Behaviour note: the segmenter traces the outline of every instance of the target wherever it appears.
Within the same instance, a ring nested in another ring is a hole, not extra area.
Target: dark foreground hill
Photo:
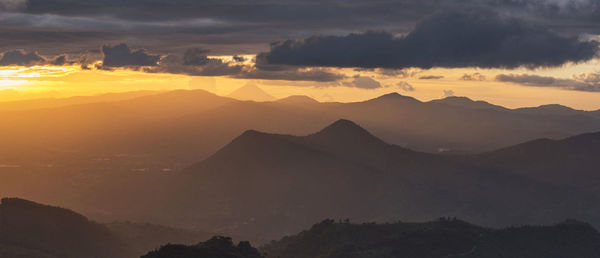
[[[261,258],[263,257],[258,250],[252,247],[249,242],[242,241],[235,245],[231,238],[216,236],[206,241],[195,245],[190,246],[169,244],[161,247],[159,250],[152,251],[140,258]]]
[[[436,221],[421,223],[363,224],[337,223],[331,220],[326,220],[313,226],[310,230],[272,242],[261,249],[270,257],[275,258],[385,258],[399,257],[408,258],[453,258],[457,257],[476,258],[497,258],[501,257],[522,258],[568,258],[572,257],[585,258],[600,257],[600,234],[588,224],[574,221],[568,221],[552,226],[525,226],[502,229],[488,229],[457,220],[440,219]]]
[[[60,208],[42,205],[16,198],[11,199],[5,198],[0,205],[0,257],[42,257],[121,258],[132,257],[133,254],[126,245],[105,226],[88,220],[87,218],[72,211]]]
[[[190,244],[209,238],[212,234],[203,232],[171,228],[163,226],[144,223],[118,222],[107,224],[101,224],[91,221],[79,214],[66,209],[44,205],[17,198],[3,198],[0,207],[0,258],[61,258],[65,257],[82,258],[124,258],[137,257],[163,245],[167,243]]]

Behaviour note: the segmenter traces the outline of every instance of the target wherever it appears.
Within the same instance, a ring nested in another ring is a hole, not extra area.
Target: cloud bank
[[[363,33],[355,33],[344,36],[314,36],[301,40],[289,40],[273,43],[269,52],[261,53],[260,57],[272,64],[306,66],[377,68],[407,68],[411,67],[427,69],[435,67],[452,68],[475,67],[487,68],[548,67],[559,66],[569,62],[581,62],[589,60],[596,56],[598,49],[598,41],[581,41],[576,37],[563,36],[541,27],[536,27],[515,19],[506,18],[494,13],[485,11],[466,11],[464,12],[445,12],[434,15],[418,23],[413,31],[401,38],[384,31],[370,31]]]

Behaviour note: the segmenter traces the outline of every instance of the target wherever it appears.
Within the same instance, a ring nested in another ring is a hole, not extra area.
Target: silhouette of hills
[[[148,196],[162,203],[167,195],[153,187],[169,180],[181,170],[207,158],[249,129],[276,134],[307,135],[317,132],[341,118],[353,121],[381,140],[370,140],[360,137],[306,137],[299,139],[284,137],[285,142],[293,144],[293,149],[308,149],[312,151],[299,166],[312,171],[326,171],[313,164],[323,164],[350,171],[384,171],[390,175],[400,171],[421,171],[418,162],[427,164],[423,170],[438,171],[434,174],[422,173],[421,178],[433,177],[448,178],[441,165],[433,169],[440,159],[452,169],[470,172],[483,170],[491,174],[497,169],[503,177],[515,177],[514,181],[525,179],[532,184],[564,186],[523,174],[518,166],[512,171],[504,171],[505,167],[422,153],[458,154],[489,151],[540,138],[559,139],[582,133],[600,130],[600,119],[591,112],[582,111],[577,115],[548,114],[542,115],[519,112],[512,110],[498,110],[452,106],[447,104],[424,102],[394,93],[367,101],[351,103],[309,103],[292,105],[275,101],[267,102],[240,101],[199,90],[190,91],[183,90],[153,94],[126,100],[97,103],[90,103],[35,110],[1,112],[4,122],[0,124],[0,141],[4,145],[0,150],[0,193],[4,196],[19,196],[48,203],[61,203],[79,211],[91,218],[101,221],[141,219],[163,225],[171,210],[154,210]],[[410,218],[423,219],[445,215],[423,210],[423,214],[411,213]],[[272,154],[292,160],[294,156],[285,152]],[[227,168],[239,174],[245,171],[244,167]],[[279,164],[277,169],[282,170],[297,163]],[[591,184],[579,192],[594,189],[593,180],[588,180]],[[264,156],[266,166],[272,166],[268,156]],[[416,187],[412,180],[404,179],[404,183]],[[304,221],[304,226],[324,217]],[[511,160],[502,160],[507,165],[512,164]],[[466,185],[465,192],[475,186]],[[490,216],[485,222],[494,221]],[[485,221],[471,220],[481,224]],[[479,182],[471,179],[464,182]],[[191,200],[197,197],[185,197]]]
[[[145,223],[117,222],[106,224],[96,223],[77,213],[67,209],[45,205],[18,198],[3,198],[0,207],[0,257],[50,258],[65,257],[84,257],[104,258],[134,257],[142,255],[167,243],[188,244],[194,244],[201,240],[210,238],[213,234],[206,232],[173,228],[159,225]]]
[[[69,210],[37,204],[29,201],[13,198],[3,198],[0,207],[0,252],[5,257],[19,257],[23,255],[26,257],[131,257],[132,253],[125,244],[104,226],[88,220],[83,216]]]
[[[261,258],[263,257],[258,250],[252,247],[249,242],[242,241],[235,246],[231,238],[216,236],[206,241],[192,246],[178,245],[169,244],[164,246],[157,250],[152,251],[145,255],[141,256],[143,258],[170,258],[174,257],[181,258],[209,258],[213,257],[232,258]]]
[[[435,103],[448,105],[452,106],[459,107],[474,109],[488,109],[502,111],[509,111],[508,109],[501,106],[491,104],[487,102],[483,101],[475,101],[470,99],[466,97],[458,96],[451,96],[443,99],[439,99],[430,101],[429,103]]]
[[[516,174],[556,184],[566,184],[590,191],[600,195],[600,175],[597,174],[598,170],[599,162],[597,158],[600,154],[600,133],[588,133],[567,138],[560,140],[540,139],[531,141],[514,146],[474,156],[475,161],[487,167],[492,167]]]
[[[62,98],[47,98],[0,102],[0,112],[13,111],[33,110],[38,109],[55,108],[65,106],[85,104],[89,103],[110,102],[121,101],[154,94],[159,94],[162,92],[156,91],[131,91],[133,92],[110,93],[101,94],[89,96],[77,96]]]
[[[332,220],[325,220],[298,234],[282,238],[261,248],[270,257],[294,258],[333,257],[357,258],[382,257],[412,257],[416,258],[427,257],[438,258],[449,257],[528,257],[533,258],[586,257],[598,257],[600,253],[600,234],[588,224],[570,220],[551,226],[524,226],[501,229],[482,228],[459,220],[441,219],[435,221],[420,223],[399,223],[382,224],[368,223],[364,224],[336,223]]]
[[[338,223],[328,219],[314,225],[307,230],[287,236],[262,246],[259,251],[245,240],[235,244],[231,238],[218,236],[210,237],[204,233],[173,229],[157,225],[133,223],[112,223],[107,226],[90,221],[85,217],[67,209],[43,205],[17,198],[5,198],[0,205],[0,256],[7,257],[45,258],[68,257],[134,257],[144,253],[143,258],[190,258],[207,257],[246,258],[281,257],[297,258],[312,257],[441,257],[541,257],[545,258],[576,257],[598,257],[600,253],[600,234],[588,224],[570,219],[552,226],[516,226],[499,229],[481,227],[462,221],[443,217],[433,221],[418,223],[399,222],[380,224],[373,223],[351,224],[348,220]],[[255,132],[249,131],[250,137],[263,137]],[[209,239],[199,243],[191,238]]]
[[[186,215],[171,220],[215,231],[267,238],[275,238],[298,231],[321,217],[346,217],[359,221],[387,221],[399,218],[413,220],[443,215],[463,217],[485,225],[508,225],[516,223],[544,223],[574,217],[595,221],[591,214],[597,214],[598,210],[589,206],[597,197],[570,188],[542,182],[526,177],[468,163],[458,159],[417,152],[383,142],[351,121],[341,119],[313,135],[295,136],[263,133],[253,130],[247,131],[210,157],[184,171],[178,183],[174,182],[168,208]]]
[[[573,115],[582,115],[588,112],[585,111],[577,110],[572,108],[557,104],[551,104],[547,105],[542,105],[537,107],[533,107],[521,108],[515,109],[515,111],[525,113],[541,115],[566,115],[564,116]]]

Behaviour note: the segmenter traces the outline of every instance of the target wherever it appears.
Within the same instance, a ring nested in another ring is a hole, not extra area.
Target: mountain
[[[435,221],[420,223],[389,223],[383,224],[367,223],[363,224],[337,223],[332,220],[326,220],[313,226],[308,230],[273,242],[261,248],[269,257],[292,258],[346,258],[395,257],[417,258],[428,257],[435,258],[464,257],[481,258],[504,257],[553,258],[580,257],[600,257],[600,233],[588,224],[570,220],[551,226],[522,226],[503,229],[490,229],[477,226],[459,220],[441,219]]]
[[[223,258],[263,258],[264,256],[260,254],[258,250],[252,247],[249,242],[243,241],[234,246],[232,239],[227,237],[214,237],[204,242],[201,242],[193,246],[177,245],[170,244],[163,246],[158,250],[152,251],[140,258],[210,258],[216,257]]]
[[[39,204],[31,201],[17,198],[3,198],[0,207],[0,257],[54,258],[61,257],[88,257],[101,258],[138,257],[167,243],[182,244],[195,244],[202,240],[210,238],[213,234],[206,232],[173,228],[154,224],[126,222],[114,222],[106,224],[96,223],[77,213],[67,209]]]
[[[69,210],[37,204],[29,201],[13,198],[3,198],[0,207],[0,254],[4,257],[102,257],[110,258],[129,257],[133,254],[124,242],[115,236],[103,225],[90,221],[85,217]]]
[[[248,83],[229,94],[227,97],[245,101],[249,100],[262,102],[267,101],[272,101],[276,99],[276,98],[270,95],[263,90],[259,87],[253,84]]]
[[[550,115],[529,114],[507,109],[489,108],[479,108],[480,104],[472,103],[467,100],[468,105],[448,105],[449,100],[438,102],[422,102],[412,98],[393,93],[370,100],[362,102],[344,104],[336,108],[331,108],[329,112],[336,113],[338,117],[343,117],[365,125],[365,128],[387,141],[415,150],[433,152],[451,151],[455,153],[473,153],[492,150],[521,143],[530,140],[540,138],[563,138],[577,134],[600,130],[600,120],[593,116],[566,116],[558,114]]]
[[[474,101],[466,97],[455,96],[451,96],[443,99],[439,99],[430,101],[429,103],[443,104],[457,107],[461,107],[473,109],[488,109],[502,111],[508,111],[508,109],[501,106],[491,104],[487,102],[483,101]]]
[[[517,112],[533,114],[542,115],[561,115],[565,116],[574,115],[582,115],[586,113],[585,111],[577,110],[562,105],[554,104],[550,104],[548,105],[543,105],[536,107],[519,108],[514,110]]]
[[[288,97],[277,100],[277,102],[282,103],[297,105],[308,104],[315,104],[319,103],[318,101],[310,97],[303,95],[291,95],[293,96],[288,96]]]
[[[386,143],[351,121],[339,120],[318,132],[305,136],[295,136],[264,133],[252,130],[247,131],[207,159],[184,170],[175,182],[169,184],[172,188],[160,205],[164,209],[177,212],[170,214],[170,221],[206,229],[212,232],[237,234],[271,239],[296,232],[325,217],[349,218],[355,221],[371,221],[414,220],[443,216],[458,216],[486,225],[509,225],[517,223],[546,223],[570,217],[582,218],[594,222],[599,210],[590,206],[597,198],[570,188],[544,183],[532,179],[466,163],[457,159],[413,151]]]
[[[593,192],[600,196],[600,174],[598,174],[598,169],[600,162],[597,157],[600,157],[600,133],[590,133],[575,136],[560,140],[540,139],[532,141],[506,148],[473,156],[471,160],[483,166],[496,168],[511,173],[555,184],[566,184]]]
[[[148,210],[132,209],[131,202],[140,205],[153,202],[147,196],[160,196],[155,190],[144,190],[145,186],[159,185],[174,174],[208,157],[226,145],[234,138],[251,129],[275,134],[309,135],[341,118],[354,121],[385,142],[420,152],[451,154],[477,153],[506,147],[539,138],[559,139],[578,134],[600,130],[600,118],[589,113],[574,116],[529,114],[512,110],[498,110],[462,107],[439,103],[424,102],[394,93],[366,101],[349,103],[324,103],[307,101],[302,104],[292,104],[278,101],[266,102],[241,101],[216,95],[202,90],[180,90],[153,94],[124,100],[81,104],[42,109],[0,112],[4,122],[0,124],[0,171],[0,194],[4,196],[18,196],[46,203],[61,203],[98,221],[133,220],[147,214]],[[145,217],[144,221],[160,224],[167,223],[155,217]]]
[[[0,102],[0,111],[17,111],[41,109],[53,108],[65,106],[85,104],[89,103],[110,102],[126,100],[149,95],[158,94],[161,92],[153,91],[133,91],[131,92],[110,93],[88,96],[77,96],[62,98],[46,98],[25,100]]]

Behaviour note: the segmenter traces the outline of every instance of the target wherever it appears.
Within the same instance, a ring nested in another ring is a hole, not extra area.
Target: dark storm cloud
[[[275,71],[271,70],[253,69],[252,70],[239,74],[235,76],[236,78],[255,79],[278,80],[301,81],[328,82],[334,82],[339,81],[347,77],[342,74],[334,73],[326,71],[319,69],[311,69],[306,71],[298,69],[291,69]]]
[[[214,58],[210,58],[205,54],[210,51],[198,48],[190,48],[182,55],[169,55],[163,58],[158,65],[150,67],[145,67],[142,71],[153,73],[164,73],[183,74],[195,76],[225,76],[236,75],[242,72],[245,67],[230,62],[226,62],[220,59]]]
[[[394,35],[409,32],[416,22],[433,13],[448,10],[459,10],[471,8],[490,9],[507,16],[528,18],[561,33],[576,36],[582,33],[600,34],[600,8],[597,0],[401,0],[372,1],[350,0],[257,0],[253,1],[235,0],[127,0],[2,0],[8,11],[0,14],[0,32],[3,36],[0,51],[11,50],[16,46],[29,49],[40,49],[44,55],[73,54],[95,46],[100,42],[107,44],[126,42],[131,45],[139,45],[156,50],[162,55],[184,52],[190,42],[211,49],[216,55],[252,54],[265,51],[269,43],[277,40],[302,38],[312,35],[342,35],[374,29],[387,31]]]
[[[305,70],[294,67],[276,66],[268,66],[264,67],[256,66],[240,63],[243,58],[233,58],[233,61],[224,61],[223,59],[207,57],[209,50],[198,48],[190,48],[184,52],[183,56],[175,55],[169,55],[162,59],[159,65],[142,69],[142,71],[153,73],[164,73],[183,74],[195,76],[227,76],[233,78],[275,80],[305,81],[326,82],[332,82],[339,81],[345,78],[345,75],[328,72],[322,69],[309,69]]]
[[[184,54],[183,61],[184,61],[183,65],[205,65],[212,61],[211,60],[211,59],[207,57],[207,55],[209,51],[204,49],[198,48],[191,48],[193,49],[188,49]]]
[[[568,79],[562,78],[557,78],[549,76],[544,76],[525,74],[500,74],[495,77],[496,81],[513,83],[524,86],[547,87],[554,87],[572,90],[596,92],[600,91],[600,73],[582,73],[584,74],[575,75]]]
[[[74,62],[68,59],[66,55],[61,55],[56,57],[52,59],[39,55],[37,51],[33,51],[29,52],[22,50],[11,50],[3,53],[0,59],[0,66],[22,66],[45,65],[49,65],[60,66],[68,64],[73,64]]]
[[[148,54],[142,49],[137,50],[133,50],[129,48],[126,44],[121,44],[113,46],[106,45],[102,47],[103,61],[102,66],[107,67],[124,67],[147,66],[153,66],[157,65],[161,57],[158,55],[154,55]]]
[[[482,11],[471,11],[469,12],[446,12],[435,15],[419,23],[414,30],[404,37],[398,37],[386,32],[371,31],[359,34],[350,34],[346,36],[315,36],[302,40],[289,40],[272,44],[270,51],[259,55],[271,64],[279,64],[305,66],[318,66],[380,68],[397,68],[416,67],[425,69],[435,67],[455,68],[466,67],[502,68],[558,66],[568,62],[579,62],[589,60],[597,55],[598,42],[582,42],[573,37],[564,37],[543,28],[531,26],[521,21],[505,18],[493,13]]]
[[[0,65],[5,66],[15,65],[18,66],[26,66],[39,64],[43,64],[47,62],[47,60],[36,52],[26,52],[22,50],[14,50],[12,51],[5,52],[0,60]]]

